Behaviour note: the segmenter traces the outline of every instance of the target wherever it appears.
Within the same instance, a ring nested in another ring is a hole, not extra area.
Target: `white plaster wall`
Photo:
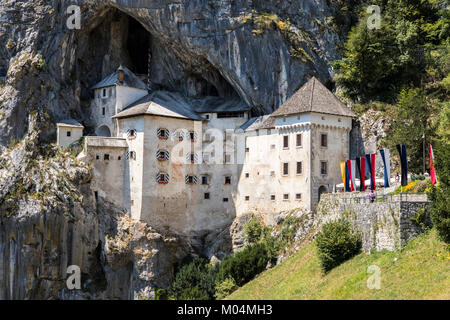
[[[100,127],[104,125],[108,127],[111,133],[111,136],[115,136],[114,133],[114,127],[113,120],[110,118],[115,115],[116,88],[113,86],[105,88],[107,91],[107,98],[102,98],[101,93],[102,89],[98,89],[94,91],[94,98],[91,102],[91,108],[90,106],[91,116],[91,120],[95,128],[96,132]],[[105,116],[102,112],[103,108],[105,108]]]
[[[74,127],[58,126],[57,129],[57,145],[61,146],[62,147],[67,147],[71,145],[73,143],[79,140],[83,135],[83,128],[78,127]],[[67,136],[67,132],[71,131],[71,136],[69,137]]]
[[[126,107],[132,103],[149,94],[147,90],[128,87],[118,85],[115,87],[117,92],[116,97],[115,112],[118,113],[120,112]]]
[[[145,124],[144,117],[135,117],[131,118],[122,119],[118,121],[119,125],[118,132],[119,137],[127,139],[129,153],[133,151],[136,153],[136,159],[125,159],[127,162],[128,169],[125,173],[125,178],[128,182],[129,188],[129,205],[132,218],[139,220],[141,219],[141,214],[143,206],[142,202],[143,178],[143,174],[145,159],[144,149],[145,131]],[[136,129],[136,138],[132,140],[127,137],[127,129]]]
[[[278,130],[272,129],[269,136],[266,130],[261,130],[257,136],[255,131],[246,133],[246,144],[249,150],[246,154],[246,160],[240,176],[240,181],[238,187],[237,216],[250,212],[256,212],[270,214],[302,207],[309,207],[310,200],[309,193],[309,137],[309,126],[288,130]],[[303,165],[303,171],[301,175],[296,174],[296,161],[301,161]],[[289,163],[289,175],[283,176],[282,165],[285,161]],[[283,149],[283,135],[289,135],[289,149]],[[302,134],[302,147],[296,147],[296,134]],[[302,200],[295,200],[295,193],[302,193]],[[283,200],[283,194],[289,194],[289,200]],[[275,200],[271,200],[271,195],[275,195]],[[245,200],[245,196],[249,196],[249,201]],[[248,172],[249,177],[245,178]]]

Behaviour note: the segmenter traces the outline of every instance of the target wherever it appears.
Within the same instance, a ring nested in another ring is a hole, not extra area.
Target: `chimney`
[[[121,81],[121,84],[124,80],[124,70],[122,66],[122,64],[118,69],[118,79],[120,83]]]

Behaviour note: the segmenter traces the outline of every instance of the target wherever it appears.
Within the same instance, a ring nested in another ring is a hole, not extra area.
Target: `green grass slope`
[[[237,290],[231,295],[227,299],[342,299],[450,299],[450,254],[445,244],[437,239],[436,232],[432,230],[410,242],[406,247],[397,252],[389,252],[385,251],[369,254],[363,253],[335,268],[327,274],[322,274],[315,246],[312,242],[301,249],[294,255],[284,262],[271,269],[264,272],[255,279]],[[367,284],[368,278],[374,274],[367,274],[367,268],[371,265],[377,265],[381,271],[381,284],[380,289],[368,289]]]

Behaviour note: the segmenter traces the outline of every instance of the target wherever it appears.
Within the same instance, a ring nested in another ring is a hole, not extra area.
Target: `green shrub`
[[[264,227],[262,222],[260,218],[254,217],[244,226],[243,230],[243,234],[245,239],[248,244],[253,244],[259,241],[263,238],[264,234]]]
[[[217,281],[221,282],[228,278],[233,278],[236,284],[240,286],[249,281],[264,270],[269,260],[268,254],[265,245],[261,243],[257,243],[246,247],[242,250],[224,259],[220,265],[220,269],[217,276]]]
[[[411,217],[411,222],[416,226],[422,231],[425,231],[431,228],[431,224],[430,217],[429,213],[426,207],[424,207],[417,210],[413,217]]]
[[[450,244],[450,188],[446,187],[442,185],[440,188],[432,187],[430,194],[431,204],[430,213],[432,224],[436,229],[438,233],[440,239],[444,241],[448,244]]]
[[[169,298],[169,294],[167,290],[160,288],[155,288],[154,295],[154,300],[168,300]]]
[[[321,231],[316,238],[316,245],[318,250],[318,254],[323,270],[327,272],[359,253],[361,250],[362,245],[361,236],[352,229],[350,222],[341,218],[341,219],[328,223],[323,226]]]
[[[176,273],[170,289],[170,296],[177,300],[182,300],[213,299],[215,292],[215,280],[218,269],[219,268],[210,266],[207,260],[203,258],[193,260],[189,259],[183,263],[181,267]]]
[[[220,299],[224,298],[232,293],[236,290],[238,289],[238,287],[235,282],[233,278],[230,277],[216,284],[216,291],[215,295],[216,299]]]

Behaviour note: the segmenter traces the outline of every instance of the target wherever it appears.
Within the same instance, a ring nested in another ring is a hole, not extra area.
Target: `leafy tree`
[[[393,102],[398,92],[406,85],[415,87],[420,86],[426,77],[427,61],[432,50],[437,46],[447,46],[450,27],[448,11],[442,9],[449,0],[376,0],[369,4],[379,5],[381,9],[381,28],[370,30],[367,26],[367,20],[370,15],[363,10],[360,17],[360,21],[351,31],[343,49],[343,58],[333,63],[336,72],[335,81],[345,96],[363,103],[375,100],[387,102]]]
[[[435,134],[435,126],[431,120],[431,115],[433,115],[435,108],[434,104],[427,99],[425,91],[419,88],[405,88],[400,93],[398,97],[398,103],[392,106],[389,112],[391,117],[391,125],[387,136],[385,142],[390,149],[395,150],[396,144],[403,144],[407,145],[408,163],[409,170],[417,173],[423,171],[423,142],[430,141]],[[425,155],[428,153],[425,149]]]
[[[359,253],[361,251],[362,243],[361,236],[353,230],[351,224],[346,220],[341,218],[341,219],[327,223],[323,226],[321,231],[316,238],[316,245],[318,250],[318,254],[323,270],[327,272]]]

